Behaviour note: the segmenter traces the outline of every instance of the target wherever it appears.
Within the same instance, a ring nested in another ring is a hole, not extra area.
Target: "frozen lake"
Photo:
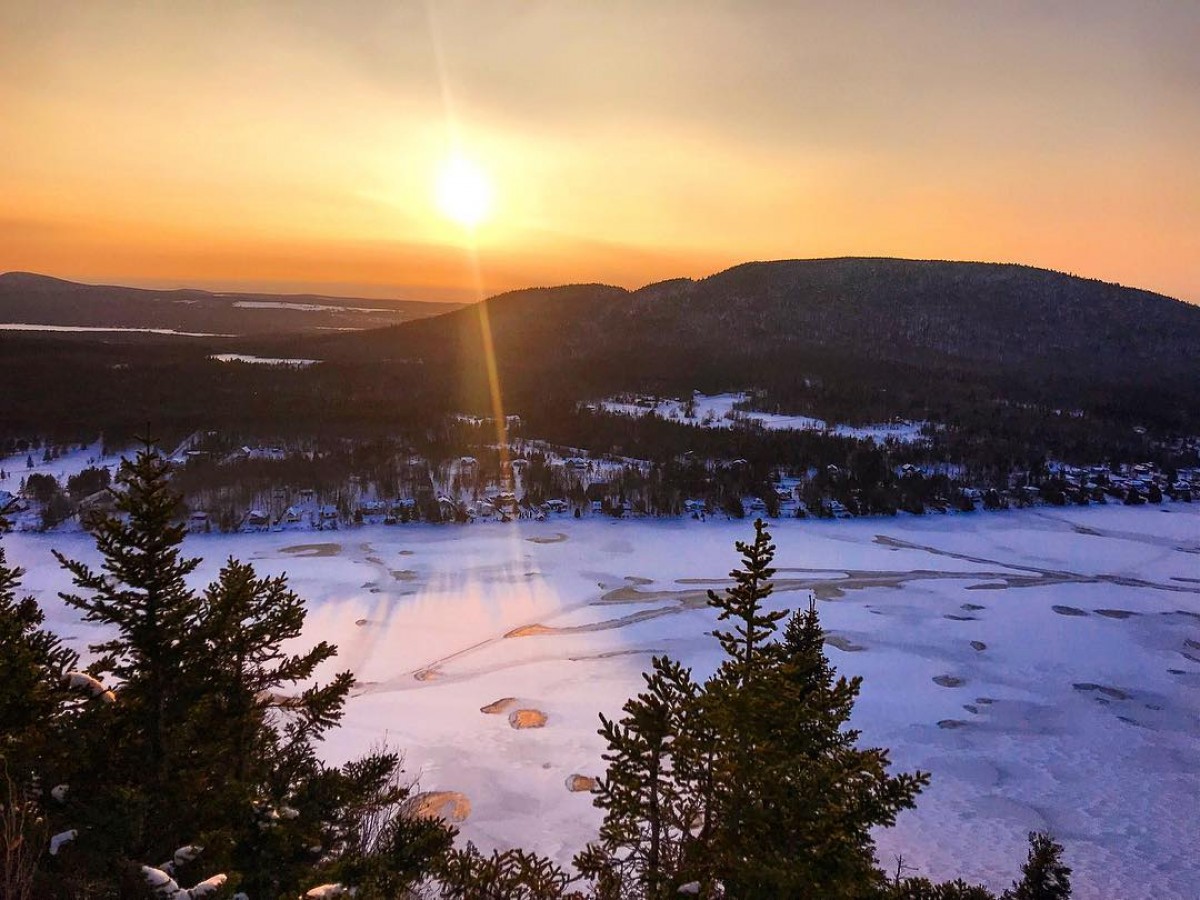
[[[1200,503],[821,522],[778,521],[771,526],[778,549],[776,606],[796,608],[813,592],[832,642],[827,651],[841,672],[866,679],[854,719],[869,744],[890,747],[897,768],[929,770],[933,783],[895,828],[878,836],[881,859],[890,868],[896,854],[930,878],[960,876],[999,889],[1008,886],[1024,858],[1026,832],[1046,828],[1065,844],[1079,898],[1191,898],[1200,890],[1195,814],[1200,778]],[[332,532],[190,537],[185,549],[204,558],[196,584],[210,579],[228,555],[253,561],[261,574],[286,572],[311,605],[306,638],[339,643],[338,668],[352,668],[361,682],[342,726],[326,744],[326,758],[337,763],[384,739],[403,749],[422,790],[460,790],[471,802],[461,832],[483,848],[521,844],[566,861],[593,836],[600,819],[587,794],[567,791],[570,775],[600,773],[599,711],[612,715],[638,689],[651,653],[669,652],[707,675],[719,660],[703,590],[721,586],[737,559],[732,542],[753,535],[747,522],[565,520],[504,525],[370,527]],[[28,569],[24,584],[43,603],[50,625],[79,648],[101,636],[55,598],[68,583],[49,554],[52,546],[74,556],[95,557],[85,534],[5,536],[9,560]],[[480,708],[506,698],[546,714],[545,728],[516,730],[505,714],[484,714]]]

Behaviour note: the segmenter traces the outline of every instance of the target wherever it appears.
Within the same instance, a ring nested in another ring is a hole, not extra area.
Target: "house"
[[[549,499],[544,502],[543,506],[549,511],[557,513],[565,512],[568,507],[566,500],[556,499]]]
[[[285,512],[281,520],[283,524],[294,525],[303,523],[303,513],[297,506],[289,506]]]
[[[586,470],[588,467],[588,460],[580,457],[571,457],[566,459],[565,459],[563,464],[566,468],[576,470]]]
[[[504,491],[495,494],[486,498],[496,511],[506,514],[516,514],[518,506],[517,498],[512,492]]]
[[[209,514],[201,510],[197,510],[190,513],[188,520],[187,527],[189,531],[195,533],[206,532],[212,529]]]
[[[270,526],[270,515],[259,509],[252,509],[247,513],[246,520],[247,527],[252,528],[266,528]]]
[[[489,502],[485,501],[477,501],[468,507],[467,511],[470,516],[480,518],[491,518],[495,516],[497,511],[495,506]]]
[[[831,500],[828,507],[830,514],[835,518],[850,518],[851,514],[844,504],[837,500]]]
[[[585,490],[585,495],[586,499],[593,502],[602,501],[608,497],[612,491],[612,485],[607,482],[591,482]]]

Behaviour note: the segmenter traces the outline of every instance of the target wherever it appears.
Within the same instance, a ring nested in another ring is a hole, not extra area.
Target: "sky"
[[[173,2],[0,0],[0,267],[95,282],[458,300],[524,286],[597,281],[632,287],[675,276],[700,277],[750,259],[886,256],[1019,262],[1200,299],[1200,3],[1096,0],[1081,2],[709,2],[705,0],[580,0]],[[482,172],[491,193],[488,218],[471,229],[445,217],[437,202],[438,172],[460,157]]]

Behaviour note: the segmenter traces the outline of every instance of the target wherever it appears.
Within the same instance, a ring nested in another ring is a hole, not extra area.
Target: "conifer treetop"
[[[719,610],[718,621],[735,620],[732,631],[716,630],[714,634],[729,658],[727,664],[740,679],[752,677],[756,654],[777,629],[777,623],[787,615],[786,611],[763,612],[763,603],[773,592],[772,579],[776,571],[771,565],[776,548],[762,518],[755,520],[755,537],[752,543],[739,541],[734,545],[743,558],[743,567],[729,572],[735,583],[720,595],[708,590],[708,605]]]

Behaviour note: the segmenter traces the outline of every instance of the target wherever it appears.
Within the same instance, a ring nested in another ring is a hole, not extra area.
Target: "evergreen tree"
[[[295,810],[294,797],[321,769],[312,744],[340,719],[345,698],[354,681],[349,672],[338,674],[329,684],[296,691],[296,685],[310,680],[317,666],[336,655],[336,648],[323,641],[299,655],[284,652],[282,644],[300,637],[305,619],[303,600],[288,588],[286,577],[258,578],[251,566],[231,559],[200,598],[199,620],[192,635],[208,664],[196,669],[190,680],[187,717],[181,724],[186,745],[201,752],[190,752],[186,768],[176,776],[190,782],[189,794],[209,790],[203,807],[187,818],[190,833],[203,834],[213,829],[228,829],[229,867],[243,874],[242,886],[261,896],[266,888],[288,883],[316,857],[302,850],[313,843],[314,815],[281,815],[279,810]]]
[[[719,815],[712,839],[711,855],[718,861],[726,889],[737,897],[853,897],[880,882],[870,829],[894,824],[896,813],[911,806],[928,777],[922,773],[889,776],[886,750],[858,748],[859,732],[846,727],[860,688],[860,679],[838,678],[824,653],[824,639],[814,602],[790,620],[780,641],[774,636],[784,612],[766,612],[761,605],[770,594],[774,545],[760,520],[753,545],[739,545],[745,564],[723,597],[711,593],[709,602],[740,623],[732,633],[717,633],[729,658],[706,687],[710,715],[727,753],[721,755],[717,774]]]
[[[156,860],[171,859],[176,849],[196,842],[207,848],[200,866],[229,874],[228,884],[256,897],[290,896],[329,873],[353,876],[362,896],[392,896],[427,871],[432,858],[450,846],[442,823],[415,822],[400,815],[408,789],[398,783],[399,756],[380,752],[335,770],[317,760],[314,745],[339,719],[354,678],[346,671],[323,685],[311,683],[317,669],[337,652],[325,642],[295,654],[282,649],[302,634],[304,604],[282,578],[259,578],[250,566],[230,560],[212,585],[199,595],[186,584],[199,561],[183,556],[179,499],[171,489],[167,462],[149,445],[123,464],[117,477],[116,516],[102,518],[93,526],[102,561],[99,570],[56,554],[81,592],[62,596],[88,619],[115,630],[114,638],[92,648],[101,655],[88,676],[111,677],[115,700],[82,716],[73,792],[81,847],[92,855],[80,863],[115,895],[140,893],[155,871],[193,883],[206,873],[188,870],[195,855],[153,869]]]
[[[0,656],[0,753],[10,757],[29,754],[33,744],[60,713],[67,694],[64,682],[66,674],[75,668],[79,655],[63,645],[58,637],[40,627],[44,621],[44,615],[33,597],[18,598],[17,592],[23,571],[8,565],[4,549],[0,545],[0,647],[4,648]]]
[[[751,544],[739,541],[734,546],[743,556],[743,568],[729,572],[735,583],[721,595],[708,590],[708,604],[719,611],[718,621],[735,620],[733,631],[714,631],[727,656],[723,667],[728,675],[739,683],[751,677],[757,663],[756,653],[766,639],[774,633],[778,622],[788,615],[783,611],[763,611],[762,604],[773,592],[771,580],[776,571],[770,566],[775,549],[764,522],[759,518],[755,523],[755,541]]]
[[[678,740],[691,732],[700,689],[686,668],[666,657],[654,657],[650,674],[643,674],[648,689],[624,705],[622,719],[616,723],[601,714],[601,734],[609,745],[603,757],[609,768],[597,787],[594,804],[606,810],[597,845],[591,847],[576,859],[580,872],[599,881],[604,896],[660,898],[673,897],[693,821],[697,813],[696,796],[680,776]]]
[[[576,880],[548,859],[519,849],[495,851],[488,857],[483,856],[472,843],[464,849],[451,851],[438,866],[432,892],[422,895],[439,900],[582,900],[583,894],[570,892],[570,885]]]
[[[688,671],[667,659],[656,659],[644,693],[628,703],[619,726],[601,717],[609,768],[594,801],[606,812],[600,840],[577,859],[579,869],[597,880],[599,897],[674,897],[683,886],[697,896],[750,898],[869,897],[887,883],[874,861],[873,827],[892,825],[899,810],[911,807],[928,777],[921,773],[890,776],[886,750],[858,748],[858,732],[845,728],[860,687],[859,679],[838,678],[823,652],[824,637],[814,604],[790,620],[781,639],[775,634],[786,613],[763,608],[772,588],[774,546],[761,520],[753,544],[738,543],[744,566],[731,574],[735,583],[721,595],[710,591],[709,602],[733,628],[715,633],[726,655],[716,674],[701,686],[695,685]]]
[[[76,666],[78,656],[42,627],[44,615],[32,597],[18,598],[17,593],[22,570],[8,566],[4,551],[0,546],[0,660],[0,895],[8,900],[25,900],[33,895],[39,864],[46,850],[49,835],[60,829],[61,817],[47,808],[48,792],[65,798],[65,793],[52,781],[62,770],[61,760],[69,754],[67,674]],[[5,523],[0,519],[0,534]]]
[[[1062,862],[1063,846],[1046,834],[1033,832],[1029,836],[1029,848],[1027,861],[1022,868],[1022,877],[1019,882],[1015,882],[1011,891],[1004,893],[1005,900],[1067,900],[1071,892],[1070,878],[1072,870]]]
[[[60,594],[68,605],[84,612],[85,620],[114,628],[116,636],[90,648],[100,658],[89,668],[93,675],[119,682],[120,714],[111,716],[107,765],[91,779],[99,806],[112,812],[112,828],[102,830],[137,859],[157,858],[192,840],[180,830],[179,814],[188,799],[178,778],[194,748],[188,748],[183,732],[190,673],[203,661],[196,632],[201,609],[199,599],[185,582],[200,560],[181,555],[184,527],[176,521],[178,498],[170,489],[167,461],[147,443],[133,461],[124,460],[117,476],[116,515],[100,517],[92,525],[97,548],[104,560],[99,570],[54,552],[81,592]]]

